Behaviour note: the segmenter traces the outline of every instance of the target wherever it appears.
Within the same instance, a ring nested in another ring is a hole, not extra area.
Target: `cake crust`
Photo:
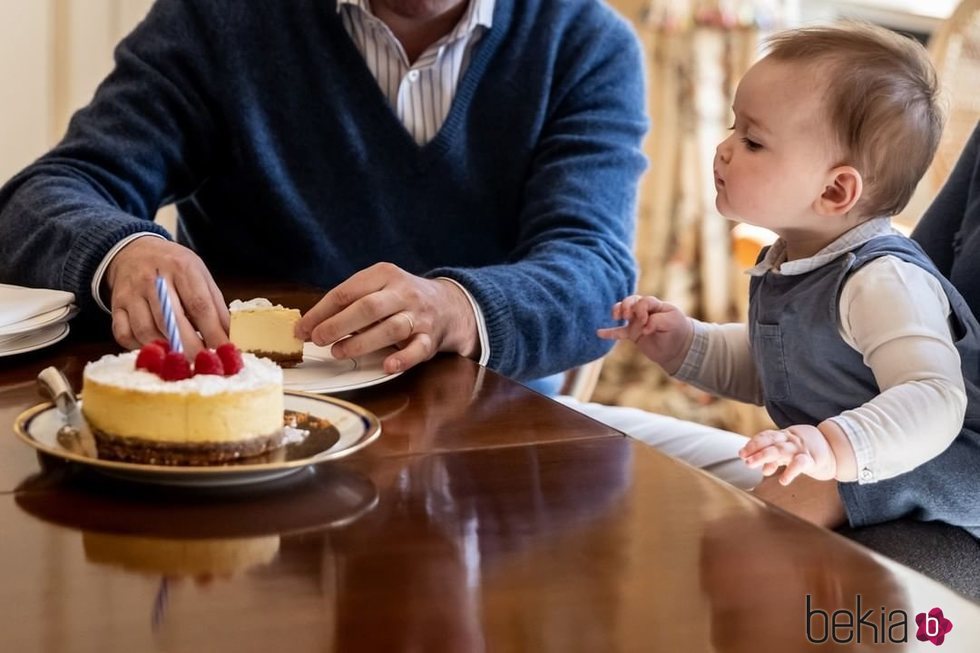
[[[281,429],[271,434],[233,442],[205,442],[189,443],[153,441],[141,438],[112,435],[96,429],[92,429],[99,457],[103,459],[132,463],[169,466],[209,466],[229,463],[262,455],[277,449],[282,445],[283,433]]]
[[[259,350],[249,350],[249,352],[259,357],[269,359],[276,363],[281,367],[286,368],[291,368],[296,366],[303,362],[303,352],[295,353],[274,352]]]

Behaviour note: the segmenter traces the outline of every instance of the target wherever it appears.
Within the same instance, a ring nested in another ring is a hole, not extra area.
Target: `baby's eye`
[[[763,146],[759,143],[747,138],[741,138],[742,141],[746,146],[749,151],[756,151],[761,150]]]

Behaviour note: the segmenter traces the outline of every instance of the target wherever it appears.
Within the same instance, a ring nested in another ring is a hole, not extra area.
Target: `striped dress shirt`
[[[460,79],[467,66],[472,49],[485,31],[491,27],[495,0],[471,0],[462,18],[453,30],[426,49],[414,63],[410,63],[404,49],[387,25],[371,13],[370,0],[338,0],[337,8],[345,28],[398,118],[419,145],[424,145],[434,138],[448,115]]]

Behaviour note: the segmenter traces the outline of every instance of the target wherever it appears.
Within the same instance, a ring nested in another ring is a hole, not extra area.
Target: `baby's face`
[[[818,219],[810,209],[823,192],[830,171],[836,163],[834,141],[821,96],[827,82],[818,70],[791,63],[775,61],[767,58],[752,66],[739,85],[733,105],[735,117],[732,132],[717,148],[714,163],[717,209],[727,218],[768,228],[782,235],[792,232],[808,231]]]

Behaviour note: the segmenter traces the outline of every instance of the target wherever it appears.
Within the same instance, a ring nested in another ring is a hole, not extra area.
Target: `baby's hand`
[[[837,461],[829,442],[817,427],[806,425],[794,425],[781,430],[765,430],[754,436],[739,452],[739,456],[752,468],[762,467],[763,476],[771,476],[781,467],[786,466],[779,478],[779,482],[786,486],[802,473],[818,480],[828,480],[836,477],[837,469]]]
[[[614,320],[626,320],[628,324],[618,327],[597,329],[597,333],[601,338],[622,340],[627,339],[637,342],[639,338],[651,332],[653,325],[650,320],[660,307],[670,306],[651,296],[631,295],[613,305],[611,314]]]
[[[670,374],[674,374],[679,368],[685,357],[693,339],[693,328],[689,319],[675,306],[652,296],[632,295],[613,305],[612,316],[614,320],[626,320],[627,324],[616,327],[598,329],[597,334],[600,338],[616,340],[628,339],[634,342],[647,357],[661,365]]]

